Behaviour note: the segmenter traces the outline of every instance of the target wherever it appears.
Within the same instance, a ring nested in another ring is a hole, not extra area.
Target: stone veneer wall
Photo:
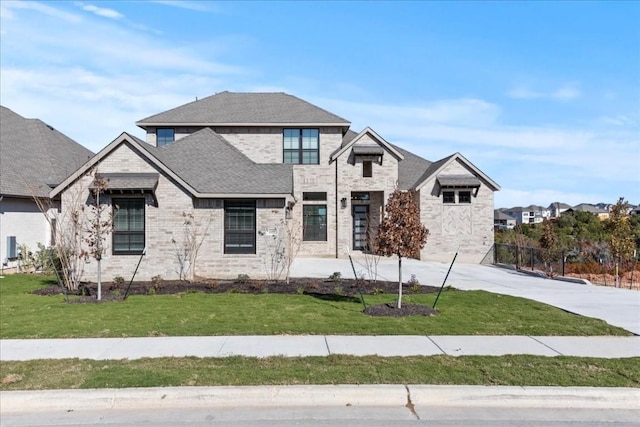
[[[176,245],[184,241],[184,212],[194,214],[199,234],[205,234],[196,265],[196,274],[204,277],[235,278],[239,274],[247,274],[253,277],[262,277],[266,275],[266,264],[269,248],[260,235],[256,237],[257,253],[250,255],[225,255],[223,246],[224,238],[224,212],[222,201],[214,208],[196,209],[190,195],[184,191],[172,180],[158,171],[155,167],[139,156],[131,146],[126,144],[121,146],[101,161],[98,167],[100,173],[116,172],[121,173],[160,173],[156,194],[157,207],[151,195],[145,194],[145,240],[147,251],[141,263],[135,279],[148,280],[155,276],[160,276],[164,279],[178,279],[179,264],[177,260]],[[102,281],[111,281],[116,275],[129,279],[133,273],[140,257],[139,255],[111,255],[111,236],[107,236],[106,252],[102,260]],[[71,209],[87,199],[89,184],[93,178],[84,176],[63,193],[62,214],[68,216]],[[281,229],[285,214],[283,208],[257,208],[256,231],[264,231],[268,229]],[[84,267],[84,280],[96,281],[97,277],[97,262],[92,259]],[[122,194],[115,198],[141,197],[141,195]],[[111,199],[104,195],[102,201],[111,205]]]
[[[373,221],[379,221],[387,197],[394,191],[398,178],[398,160],[389,152],[385,152],[382,158],[382,164],[372,161],[372,177],[363,177],[363,160],[373,160],[375,157],[362,157],[354,158],[349,148],[340,157],[335,160],[338,180],[338,202],[345,197],[347,201],[347,208],[339,208],[338,229],[338,257],[346,256],[346,247],[353,251],[353,229],[352,206],[356,204],[369,204],[369,211]],[[367,202],[351,200],[352,192],[371,192],[371,199]],[[365,134],[355,145],[379,145],[378,141]]]
[[[479,263],[491,248],[494,242],[493,223],[493,191],[483,183],[480,188],[476,197],[472,196],[471,204],[443,204],[436,177],[432,177],[420,190],[420,207],[422,222],[428,228],[430,233],[425,247],[421,252],[421,259],[431,261],[438,261],[451,262],[459,245],[460,249],[456,262]],[[440,173],[445,174],[466,174],[473,175],[461,162],[454,162]]]

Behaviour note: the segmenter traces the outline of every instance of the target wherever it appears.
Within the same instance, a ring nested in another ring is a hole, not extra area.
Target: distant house
[[[542,223],[545,219],[550,218],[551,214],[550,210],[541,206],[533,205],[525,207],[516,207],[499,209],[505,214],[516,219],[517,224],[533,224]]]
[[[479,262],[493,245],[493,194],[500,186],[458,152],[433,163],[390,143],[370,127],[357,131],[351,130],[349,121],[296,97],[283,93],[238,93],[222,92],[140,120],[136,124],[146,131],[146,142],[124,132],[51,192],[52,197],[62,197],[64,210],[69,193],[91,187],[91,179],[86,172],[94,168],[110,181],[103,200],[114,207],[115,225],[110,241],[110,248],[102,261],[104,278],[132,273],[144,248],[147,256],[137,272],[141,279],[158,275],[169,279],[177,276],[176,245],[183,234],[183,212],[193,215],[200,224],[207,223],[196,274],[212,277],[263,276],[274,256],[273,246],[288,228],[300,239],[299,256],[346,257],[346,251],[360,252],[369,249],[369,238],[384,214],[384,205],[395,188],[415,191],[422,221],[430,231],[428,243],[418,256],[426,260],[449,260],[460,246],[460,261]]]
[[[585,203],[581,203],[567,210],[569,212],[586,212],[591,213],[597,216],[601,220],[605,220],[609,218],[609,211],[594,205]]]
[[[0,109],[0,256],[3,270],[16,268],[18,257],[18,245],[27,245],[32,251],[36,251],[38,243],[49,245],[53,236],[48,222],[34,201],[34,197],[48,199],[51,190],[91,157],[93,153],[79,144],[38,119],[26,119],[3,105]],[[57,210],[58,205],[54,200],[52,207]]]
[[[550,211],[550,217],[555,218],[556,218],[560,217],[562,213],[566,212],[566,211],[572,207],[568,204],[559,202],[554,202],[549,205],[547,209]]]
[[[494,230],[512,229],[516,227],[517,222],[515,218],[510,216],[503,212],[498,209],[494,210]]]

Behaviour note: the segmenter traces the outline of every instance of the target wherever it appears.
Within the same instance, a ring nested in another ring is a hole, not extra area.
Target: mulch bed
[[[191,282],[177,280],[145,281],[136,281],[132,283],[117,284],[113,282],[102,282],[102,299],[97,301],[97,283],[85,283],[68,299],[69,303],[98,303],[123,300],[124,294],[133,295],[160,295],[199,292],[210,294],[223,293],[261,294],[266,293],[308,295],[327,300],[361,302],[360,295],[398,294],[398,282],[379,281],[374,282],[345,279],[332,280],[308,278],[291,278],[288,284],[283,281],[275,282],[263,280],[229,280],[201,279]],[[396,303],[371,306],[368,306],[364,313],[371,316],[391,316],[395,317],[421,315],[430,316],[438,313],[430,307],[416,304],[403,304],[399,310]],[[403,284],[403,295],[433,293],[438,291],[438,287]],[[63,289],[56,285],[36,289],[33,293],[39,295],[57,295],[64,294]]]

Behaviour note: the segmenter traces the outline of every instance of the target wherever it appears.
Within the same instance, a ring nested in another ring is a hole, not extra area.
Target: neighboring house
[[[51,190],[91,157],[93,153],[55,129],[38,119],[27,119],[5,107],[0,107],[0,257],[3,269],[16,269],[18,259],[18,245],[27,245],[32,252],[36,252],[38,243],[49,245],[52,238],[51,227],[33,198],[40,198],[55,210],[58,204],[48,199]]]
[[[605,220],[609,218],[609,211],[594,205],[585,203],[581,203],[569,209],[568,208],[568,212],[586,212],[591,213],[597,216],[601,220]]]
[[[494,209],[494,230],[514,229],[517,223],[516,219],[506,214],[498,209]]]
[[[555,203],[551,203],[547,209],[550,211],[550,217],[553,218],[557,218],[561,216],[566,211],[571,208],[571,206],[565,203],[557,202],[553,202]]]
[[[73,195],[88,190],[93,180],[86,173],[93,169],[108,179],[108,189],[102,198],[115,208],[114,232],[109,241],[109,249],[102,260],[103,277],[131,276],[144,248],[146,252],[137,277],[176,277],[180,268],[178,258],[184,233],[184,214],[193,215],[202,240],[196,267],[196,275],[212,277],[264,276],[278,255],[278,243],[285,239],[287,226],[301,240],[298,256],[345,257],[348,251],[360,251],[369,247],[369,236],[381,219],[386,201],[395,188],[415,190],[422,221],[430,232],[427,244],[420,254],[421,259],[450,261],[459,246],[459,260],[478,263],[493,245],[493,193],[500,187],[459,153],[431,162],[391,144],[369,127],[359,132],[352,131],[347,120],[298,98],[282,93],[237,93],[223,92],[138,121],[137,125],[147,131],[146,142],[124,132],[51,192],[52,197],[62,196],[62,209],[70,209]]]
[[[517,224],[533,224],[542,223],[546,219],[550,218],[551,214],[550,209],[535,205],[531,205],[526,207],[517,207],[500,209],[503,213],[516,219]]]

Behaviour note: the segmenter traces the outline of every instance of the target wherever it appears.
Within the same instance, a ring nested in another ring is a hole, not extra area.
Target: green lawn
[[[449,356],[414,357],[361,357],[332,355],[327,357],[288,358],[274,357],[261,359],[241,357],[221,358],[171,358],[110,361],[80,360],[76,359],[17,362],[3,362],[0,366],[1,390],[15,390],[187,386],[333,384],[443,384],[543,386],[640,387],[640,358],[616,359],[527,356],[506,356],[498,357],[476,356],[453,357]]]
[[[630,335],[627,331],[610,325],[600,320],[574,315],[547,305],[519,298],[499,295],[481,291],[466,291],[449,290],[443,293],[438,303],[439,315],[431,317],[418,316],[399,318],[370,317],[362,313],[362,303],[349,298],[330,300],[304,295],[261,294],[257,295],[232,293],[216,294],[189,293],[170,295],[131,296],[127,301],[96,304],[66,304],[62,296],[41,296],[30,294],[32,290],[51,284],[51,278],[34,275],[10,275],[0,279],[0,338],[47,338],[82,337],[254,335],[299,334],[410,335]],[[433,305],[434,295],[405,295],[403,302]],[[394,301],[395,295],[365,296],[368,305]]]

